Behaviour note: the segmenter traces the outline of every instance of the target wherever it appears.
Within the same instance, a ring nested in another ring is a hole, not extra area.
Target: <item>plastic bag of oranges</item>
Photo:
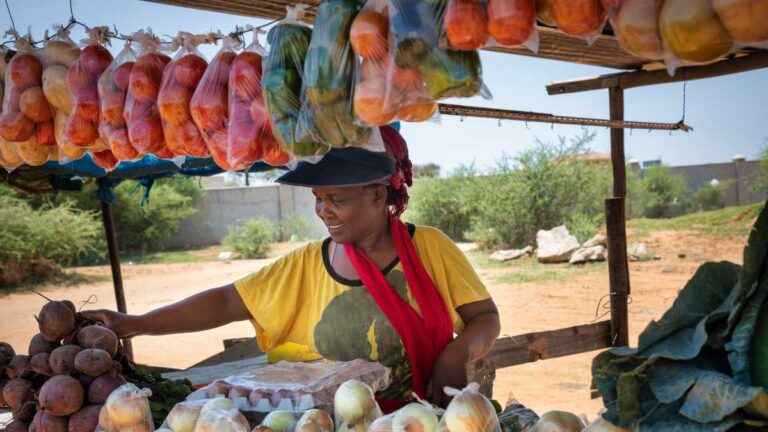
[[[165,69],[158,98],[158,108],[167,145],[173,154],[183,156],[206,157],[210,155],[202,135],[192,119],[190,104],[193,95],[206,70],[208,64],[196,48],[199,44],[209,42],[209,37],[205,35],[195,35],[185,32],[180,32],[176,39],[180,47],[173,60]]]

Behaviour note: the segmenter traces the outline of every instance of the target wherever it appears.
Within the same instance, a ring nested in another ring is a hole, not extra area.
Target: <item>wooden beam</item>
[[[115,295],[117,310],[122,313],[127,313],[127,308],[123,284],[116,232],[115,229],[112,208],[111,204],[100,200],[102,218],[106,239]],[[133,357],[132,345],[130,339],[124,339],[123,343],[125,354],[132,361]]]
[[[768,68],[768,51],[755,51],[705,66],[694,66],[677,69],[675,76],[670,76],[666,70],[625,72],[550,84],[546,88],[548,95],[568,94],[616,87],[623,89],[627,89],[645,86],[703,79]]]
[[[629,342],[628,331],[628,298],[630,291],[630,286],[627,255],[624,198],[610,198],[605,201],[606,220],[608,243],[608,253],[611,318],[612,329],[611,334],[612,346],[627,346]]]
[[[626,168],[625,153],[624,130],[619,128],[613,127],[610,132],[611,152],[613,179],[613,196],[622,198],[626,196]],[[609,117],[611,121],[621,122],[624,121],[624,93],[623,89],[616,87],[609,88]]]
[[[602,321],[594,324],[582,325],[556,330],[532,333],[498,339],[490,354],[483,359],[483,363],[491,366],[496,369],[548,359],[588,352],[606,348],[611,346],[611,321]]]

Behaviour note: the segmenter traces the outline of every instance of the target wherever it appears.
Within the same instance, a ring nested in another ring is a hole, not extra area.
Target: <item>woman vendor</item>
[[[445,386],[461,388],[467,384],[466,364],[487,355],[500,332],[498,311],[486,289],[464,255],[448,237],[435,228],[405,224],[399,219],[408,202],[407,187],[411,185],[411,166],[405,141],[393,127],[382,127],[381,131],[388,153],[377,153],[358,148],[332,149],[318,164],[300,163],[297,168],[278,179],[281,184],[310,187],[316,199],[316,213],[328,229],[330,238],[302,247],[232,284],[207,290],[186,299],[141,315],[128,315],[106,310],[86,312],[87,317],[101,321],[123,338],[141,335],[163,335],[206,330],[240,320],[251,320],[255,328],[259,345],[266,353],[288,342],[307,347],[324,358],[339,361],[362,359],[378,362],[392,369],[392,386],[377,395],[385,411],[391,411],[405,403],[413,392],[443,407],[450,401],[442,390]]]

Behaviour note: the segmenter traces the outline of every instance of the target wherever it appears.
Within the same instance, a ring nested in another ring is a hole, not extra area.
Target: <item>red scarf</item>
[[[397,217],[391,216],[390,221],[390,228],[396,251],[402,265],[410,291],[420,310],[421,315],[390,285],[377,265],[360,249],[350,244],[344,244],[346,254],[357,272],[362,282],[401,339],[411,366],[413,391],[421,398],[426,398],[427,387],[431,379],[435,362],[446,346],[453,338],[453,325],[447,308],[441,296],[418,256],[407,228]],[[391,412],[406,404],[401,400],[379,400],[381,407],[385,412]]]

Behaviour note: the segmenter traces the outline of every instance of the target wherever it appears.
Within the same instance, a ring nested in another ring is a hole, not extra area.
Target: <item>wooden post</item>
[[[629,272],[627,254],[625,201],[626,195],[626,167],[624,147],[624,129],[612,128],[611,133],[611,151],[613,175],[613,198],[607,199],[605,204],[608,241],[608,250],[612,336],[612,346],[627,346],[629,341],[628,332],[628,297],[630,293]],[[609,92],[610,120],[624,120],[624,93],[622,88],[612,87]]]
[[[111,204],[101,201],[101,206],[102,220],[104,226],[113,281],[117,310],[122,313],[127,313],[127,309],[122,278],[118,247]],[[133,361],[132,343],[129,339],[123,340],[126,356]]]

